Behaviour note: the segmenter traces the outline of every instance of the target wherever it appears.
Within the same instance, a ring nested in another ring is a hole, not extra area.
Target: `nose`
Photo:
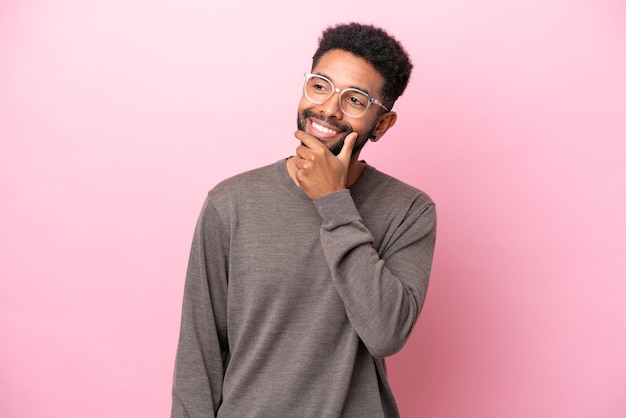
[[[341,90],[336,87],[332,94],[325,102],[320,105],[320,113],[321,113],[328,117],[333,116],[337,119],[341,119],[343,115],[340,104],[340,94]]]

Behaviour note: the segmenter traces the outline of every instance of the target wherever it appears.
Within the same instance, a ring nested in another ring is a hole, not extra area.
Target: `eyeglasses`
[[[372,103],[382,107],[384,110],[389,111],[379,100],[371,97],[366,93],[356,88],[348,88],[341,90],[335,87],[331,80],[323,76],[309,73],[305,73],[304,93],[308,100],[316,104],[322,104],[331,98],[334,93],[339,93],[339,102],[340,108],[345,115],[352,117],[359,117],[364,114]]]

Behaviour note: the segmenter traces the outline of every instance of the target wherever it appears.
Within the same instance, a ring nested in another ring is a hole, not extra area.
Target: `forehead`
[[[313,73],[321,74],[331,79],[334,85],[341,89],[350,87],[362,89],[375,96],[380,95],[384,83],[384,79],[380,73],[366,60],[347,51],[335,49],[327,52],[320,58],[317,64],[312,70]]]

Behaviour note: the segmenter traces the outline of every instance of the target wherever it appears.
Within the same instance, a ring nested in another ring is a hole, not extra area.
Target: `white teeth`
[[[311,122],[312,126],[317,130],[322,132],[326,134],[337,134],[337,131],[327,128],[314,122]]]

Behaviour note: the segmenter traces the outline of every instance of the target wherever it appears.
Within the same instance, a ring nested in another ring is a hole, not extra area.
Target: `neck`
[[[365,168],[366,164],[358,160],[358,154],[351,158],[350,164],[348,168],[348,172],[346,184],[347,188],[352,186],[359,178],[363,172]]]

